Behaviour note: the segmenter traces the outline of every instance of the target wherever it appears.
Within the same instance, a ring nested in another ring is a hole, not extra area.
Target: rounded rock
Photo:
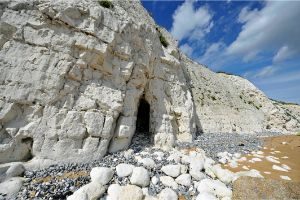
[[[101,184],[104,185],[106,184],[112,179],[114,172],[111,168],[103,167],[96,167],[92,169],[90,173],[91,179],[92,182],[96,182]]]
[[[150,181],[149,173],[148,172],[144,167],[135,167],[133,170],[132,174],[130,178],[130,180],[131,184],[132,184],[143,187],[147,187],[149,185]]]
[[[178,183],[178,184],[189,187],[191,184],[191,175],[189,174],[183,174],[179,176],[174,180]]]
[[[122,164],[117,165],[116,168],[116,172],[119,177],[125,177],[131,175],[134,167],[133,165],[129,164],[122,163]]]
[[[160,192],[158,196],[159,200],[177,200],[178,198],[177,194],[176,193],[176,192],[169,188],[166,188],[164,189]]]
[[[180,175],[181,169],[180,165],[167,165],[165,166],[164,166],[160,169],[167,175],[173,177],[178,177]]]

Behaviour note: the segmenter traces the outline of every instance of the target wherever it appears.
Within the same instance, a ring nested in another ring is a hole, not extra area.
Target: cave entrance
[[[137,118],[136,125],[136,132],[139,133],[144,133],[149,132],[150,113],[150,105],[146,100],[142,98],[139,103]]]

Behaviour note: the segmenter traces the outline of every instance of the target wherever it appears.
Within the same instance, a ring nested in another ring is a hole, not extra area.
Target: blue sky
[[[157,24],[166,28],[179,42],[180,49],[193,59],[207,66],[214,71],[223,71],[245,77],[266,93],[270,98],[290,102],[300,103],[300,1],[197,1],[193,0],[181,1],[160,1],[142,1],[143,6],[150,12]]]

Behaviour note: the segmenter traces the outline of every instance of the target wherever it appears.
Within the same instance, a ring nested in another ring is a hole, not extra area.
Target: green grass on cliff
[[[162,45],[166,48],[167,48],[169,44],[167,40],[161,32],[158,26],[157,25],[156,29],[159,35],[159,38]]]
[[[300,136],[300,132],[299,132],[295,134],[297,135],[295,136]]]

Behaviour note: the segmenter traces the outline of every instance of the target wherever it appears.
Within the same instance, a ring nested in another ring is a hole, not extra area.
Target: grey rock
[[[6,176],[9,177],[13,177],[22,176],[25,170],[24,166],[22,164],[18,163],[16,164],[11,165],[7,171],[6,172]]]

